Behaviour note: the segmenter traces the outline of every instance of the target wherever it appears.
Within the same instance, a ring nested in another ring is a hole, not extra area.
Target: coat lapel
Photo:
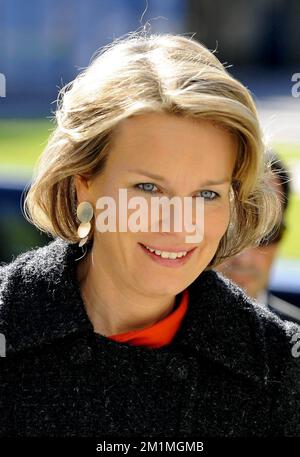
[[[1,270],[2,281],[0,295],[0,300],[3,304],[0,310],[1,331],[7,335],[7,353],[21,350],[34,346],[41,345],[77,332],[93,332],[93,327],[85,311],[76,277],[77,260],[81,257],[82,251],[77,244],[69,244],[59,238],[44,247],[27,251]],[[264,348],[264,337],[260,313],[267,313],[245,296],[244,292],[214,270],[208,270],[201,273],[189,287],[190,298],[187,312],[182,324],[172,343],[172,349],[177,350],[182,348],[190,354],[196,354],[248,378],[262,382],[266,377],[266,356]]]

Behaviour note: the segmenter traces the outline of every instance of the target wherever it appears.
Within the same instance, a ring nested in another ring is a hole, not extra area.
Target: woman
[[[263,145],[255,106],[247,89],[232,77],[213,54],[193,39],[172,35],[145,35],[137,33],[111,44],[62,92],[56,115],[57,125],[41,158],[25,202],[26,215],[33,224],[56,238],[44,247],[32,249],[1,268],[1,332],[6,338],[6,357],[2,359],[0,432],[2,436],[187,436],[198,433],[202,436],[298,436],[300,432],[299,409],[299,360],[295,346],[300,329],[296,324],[287,324],[249,299],[241,290],[212,269],[223,260],[258,242],[277,225],[280,219],[278,198],[267,186],[267,172],[263,165]],[[190,201],[191,224],[178,229],[163,230],[163,220],[168,217],[161,206],[156,219],[150,217],[155,196]],[[199,236],[189,239],[192,224]]]

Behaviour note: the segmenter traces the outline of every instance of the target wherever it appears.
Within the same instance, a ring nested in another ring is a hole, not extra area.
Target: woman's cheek
[[[221,207],[210,208],[205,211],[204,218],[205,216],[204,223],[204,229],[207,238],[213,241],[214,240],[218,242],[222,237],[226,231],[229,223],[230,217],[229,205]]]

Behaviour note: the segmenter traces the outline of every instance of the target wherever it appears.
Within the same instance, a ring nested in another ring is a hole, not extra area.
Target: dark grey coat
[[[41,248],[31,249],[0,269],[0,331],[6,337],[6,357],[0,357],[0,436],[96,436],[104,435],[128,437],[137,436],[186,437],[196,434],[201,437],[254,436],[300,436],[300,349],[295,346],[300,335],[300,327],[292,323],[285,323],[269,311],[249,300],[242,291],[214,271],[203,272],[190,287],[190,301],[187,314],[171,345],[156,349],[116,342],[93,331],[93,327],[86,313],[75,274],[76,260],[83,253],[78,246],[58,239]]]

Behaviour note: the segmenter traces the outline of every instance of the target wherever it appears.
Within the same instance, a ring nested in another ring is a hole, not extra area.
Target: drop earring
[[[91,224],[90,222],[92,218],[94,213],[92,204],[87,201],[85,201],[80,203],[77,207],[77,216],[80,222],[81,222],[77,230],[78,235],[81,239],[81,240],[78,245],[81,247],[85,244],[88,239],[88,235],[91,229]]]

